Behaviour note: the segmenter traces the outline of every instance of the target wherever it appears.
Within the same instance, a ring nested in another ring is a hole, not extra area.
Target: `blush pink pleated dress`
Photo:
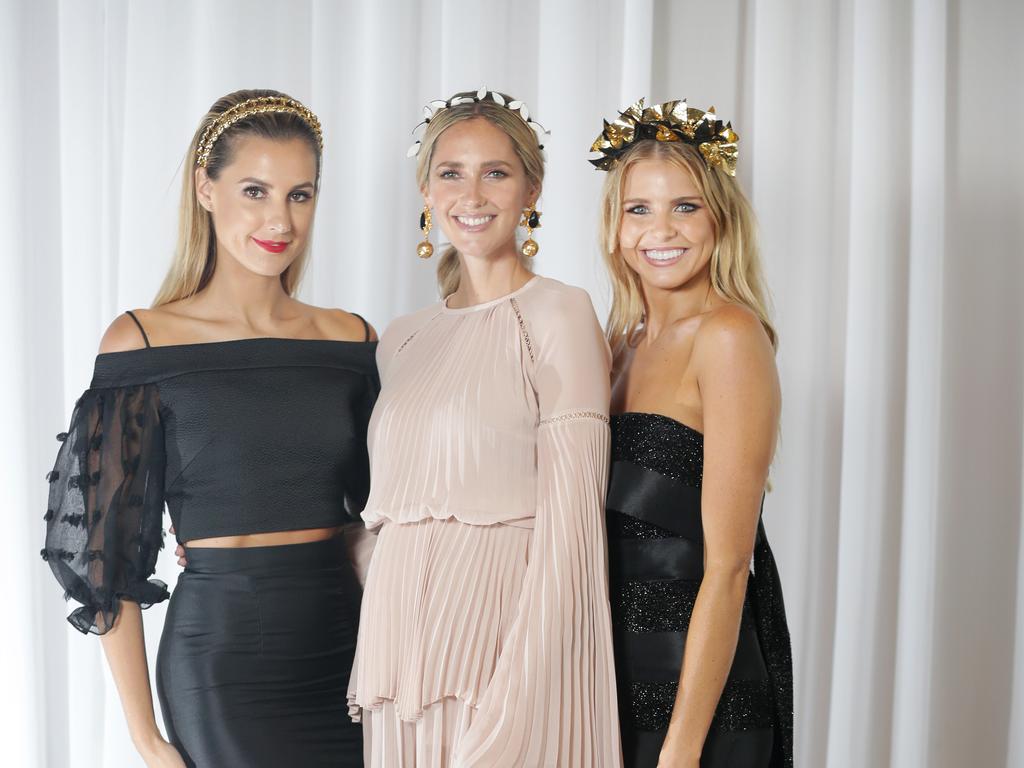
[[[621,765],[607,582],[607,561],[603,509],[609,454],[609,352],[586,291],[536,276],[513,294],[465,309],[450,309],[443,302],[392,322],[377,347],[382,389],[370,422],[371,492],[363,517],[368,528],[380,531],[366,578],[356,655],[349,687],[350,716],[364,723],[366,765],[375,768],[439,768],[450,766],[590,768]]]

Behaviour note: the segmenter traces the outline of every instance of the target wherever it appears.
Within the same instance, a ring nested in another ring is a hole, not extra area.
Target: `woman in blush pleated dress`
[[[759,517],[778,428],[780,394],[774,356],[776,334],[769,320],[751,208],[734,176],[738,136],[715,116],[676,102],[644,108],[642,101],[606,124],[594,147],[602,155],[593,162],[608,173],[602,198],[602,240],[614,294],[607,335],[615,354],[612,406],[612,459],[607,504],[613,619],[625,764],[631,768],[779,768],[792,765],[792,668],[788,633],[778,573]]]
[[[437,221],[452,244],[439,263],[442,301],[391,323],[377,350],[383,388],[369,424],[372,488],[362,519],[380,533],[366,579],[356,656],[349,689],[350,714],[364,723],[365,762],[370,766],[550,766],[587,768],[621,765],[602,515],[608,464],[609,350],[586,292],[531,273],[528,260],[538,247],[531,237],[517,249],[516,225],[538,226],[537,202],[543,177],[541,130],[517,101],[483,89],[433,103],[418,154],[418,180],[424,199],[423,229]],[[433,250],[425,239],[420,256]]]

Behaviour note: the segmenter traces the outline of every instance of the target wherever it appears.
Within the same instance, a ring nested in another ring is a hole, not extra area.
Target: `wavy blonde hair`
[[[756,314],[768,335],[773,347],[777,349],[778,337],[770,318],[770,307],[757,242],[755,217],[751,206],[736,179],[717,168],[708,168],[696,148],[684,143],[641,140],[629,149],[609,171],[603,185],[600,238],[605,263],[612,283],[613,295],[606,333],[616,358],[643,323],[647,311],[639,275],[627,264],[619,249],[618,236],[622,214],[622,198],[626,177],[632,165],[645,160],[663,160],[679,166],[691,176],[711,215],[715,234],[715,246],[709,263],[712,288],[723,299],[745,306]]]
[[[459,122],[479,117],[484,118],[501,130],[511,139],[515,153],[523,165],[528,182],[540,193],[544,175],[544,160],[536,134],[519,115],[506,107],[487,101],[475,101],[446,108],[438,112],[430,121],[425,129],[417,159],[417,182],[421,191],[427,188],[433,154],[438,140],[445,130]],[[460,279],[460,264],[458,250],[453,246],[448,246],[441,255],[437,270],[438,287],[442,297],[448,296],[458,288]],[[451,98],[462,97],[473,99],[477,92],[460,92]],[[501,93],[506,102],[512,101],[512,97]]]
[[[203,117],[189,145],[183,164],[183,174],[179,213],[178,241],[171,266],[152,305],[159,306],[195,295],[206,287],[215,272],[217,256],[216,238],[211,214],[200,204],[196,193],[194,173],[199,142],[206,129],[223,113],[239,103],[258,97],[291,97],[278,91],[262,89],[248,89],[233,92],[217,100]],[[308,143],[316,157],[316,183],[318,192],[322,157],[318,139],[311,126],[296,114],[267,112],[253,115],[231,125],[214,144],[207,161],[206,172],[214,181],[231,161],[239,137],[254,136],[275,140],[303,139]],[[290,296],[295,293],[307,260],[309,243],[280,276],[283,288]]]

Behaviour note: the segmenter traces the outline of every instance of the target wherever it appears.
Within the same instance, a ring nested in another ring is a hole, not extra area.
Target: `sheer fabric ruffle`
[[[68,598],[83,604],[67,618],[82,633],[103,634],[113,627],[124,598],[145,607],[170,597],[165,583],[151,578],[163,540],[162,521],[165,454],[158,387],[144,384],[120,388],[88,390],[76,404],[68,432],[58,436],[63,442],[51,474],[43,555]]]

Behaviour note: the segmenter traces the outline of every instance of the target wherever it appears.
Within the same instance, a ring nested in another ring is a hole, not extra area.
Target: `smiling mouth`
[[[464,216],[454,215],[452,217],[461,228],[467,231],[479,231],[486,227],[495,217],[494,215],[472,216]]]
[[[674,263],[687,253],[689,249],[685,248],[663,248],[661,249],[643,249],[641,252],[644,258],[649,262],[655,265],[662,266]]]
[[[286,241],[266,241],[253,237],[252,240],[263,249],[276,254],[282,253],[291,244]]]

